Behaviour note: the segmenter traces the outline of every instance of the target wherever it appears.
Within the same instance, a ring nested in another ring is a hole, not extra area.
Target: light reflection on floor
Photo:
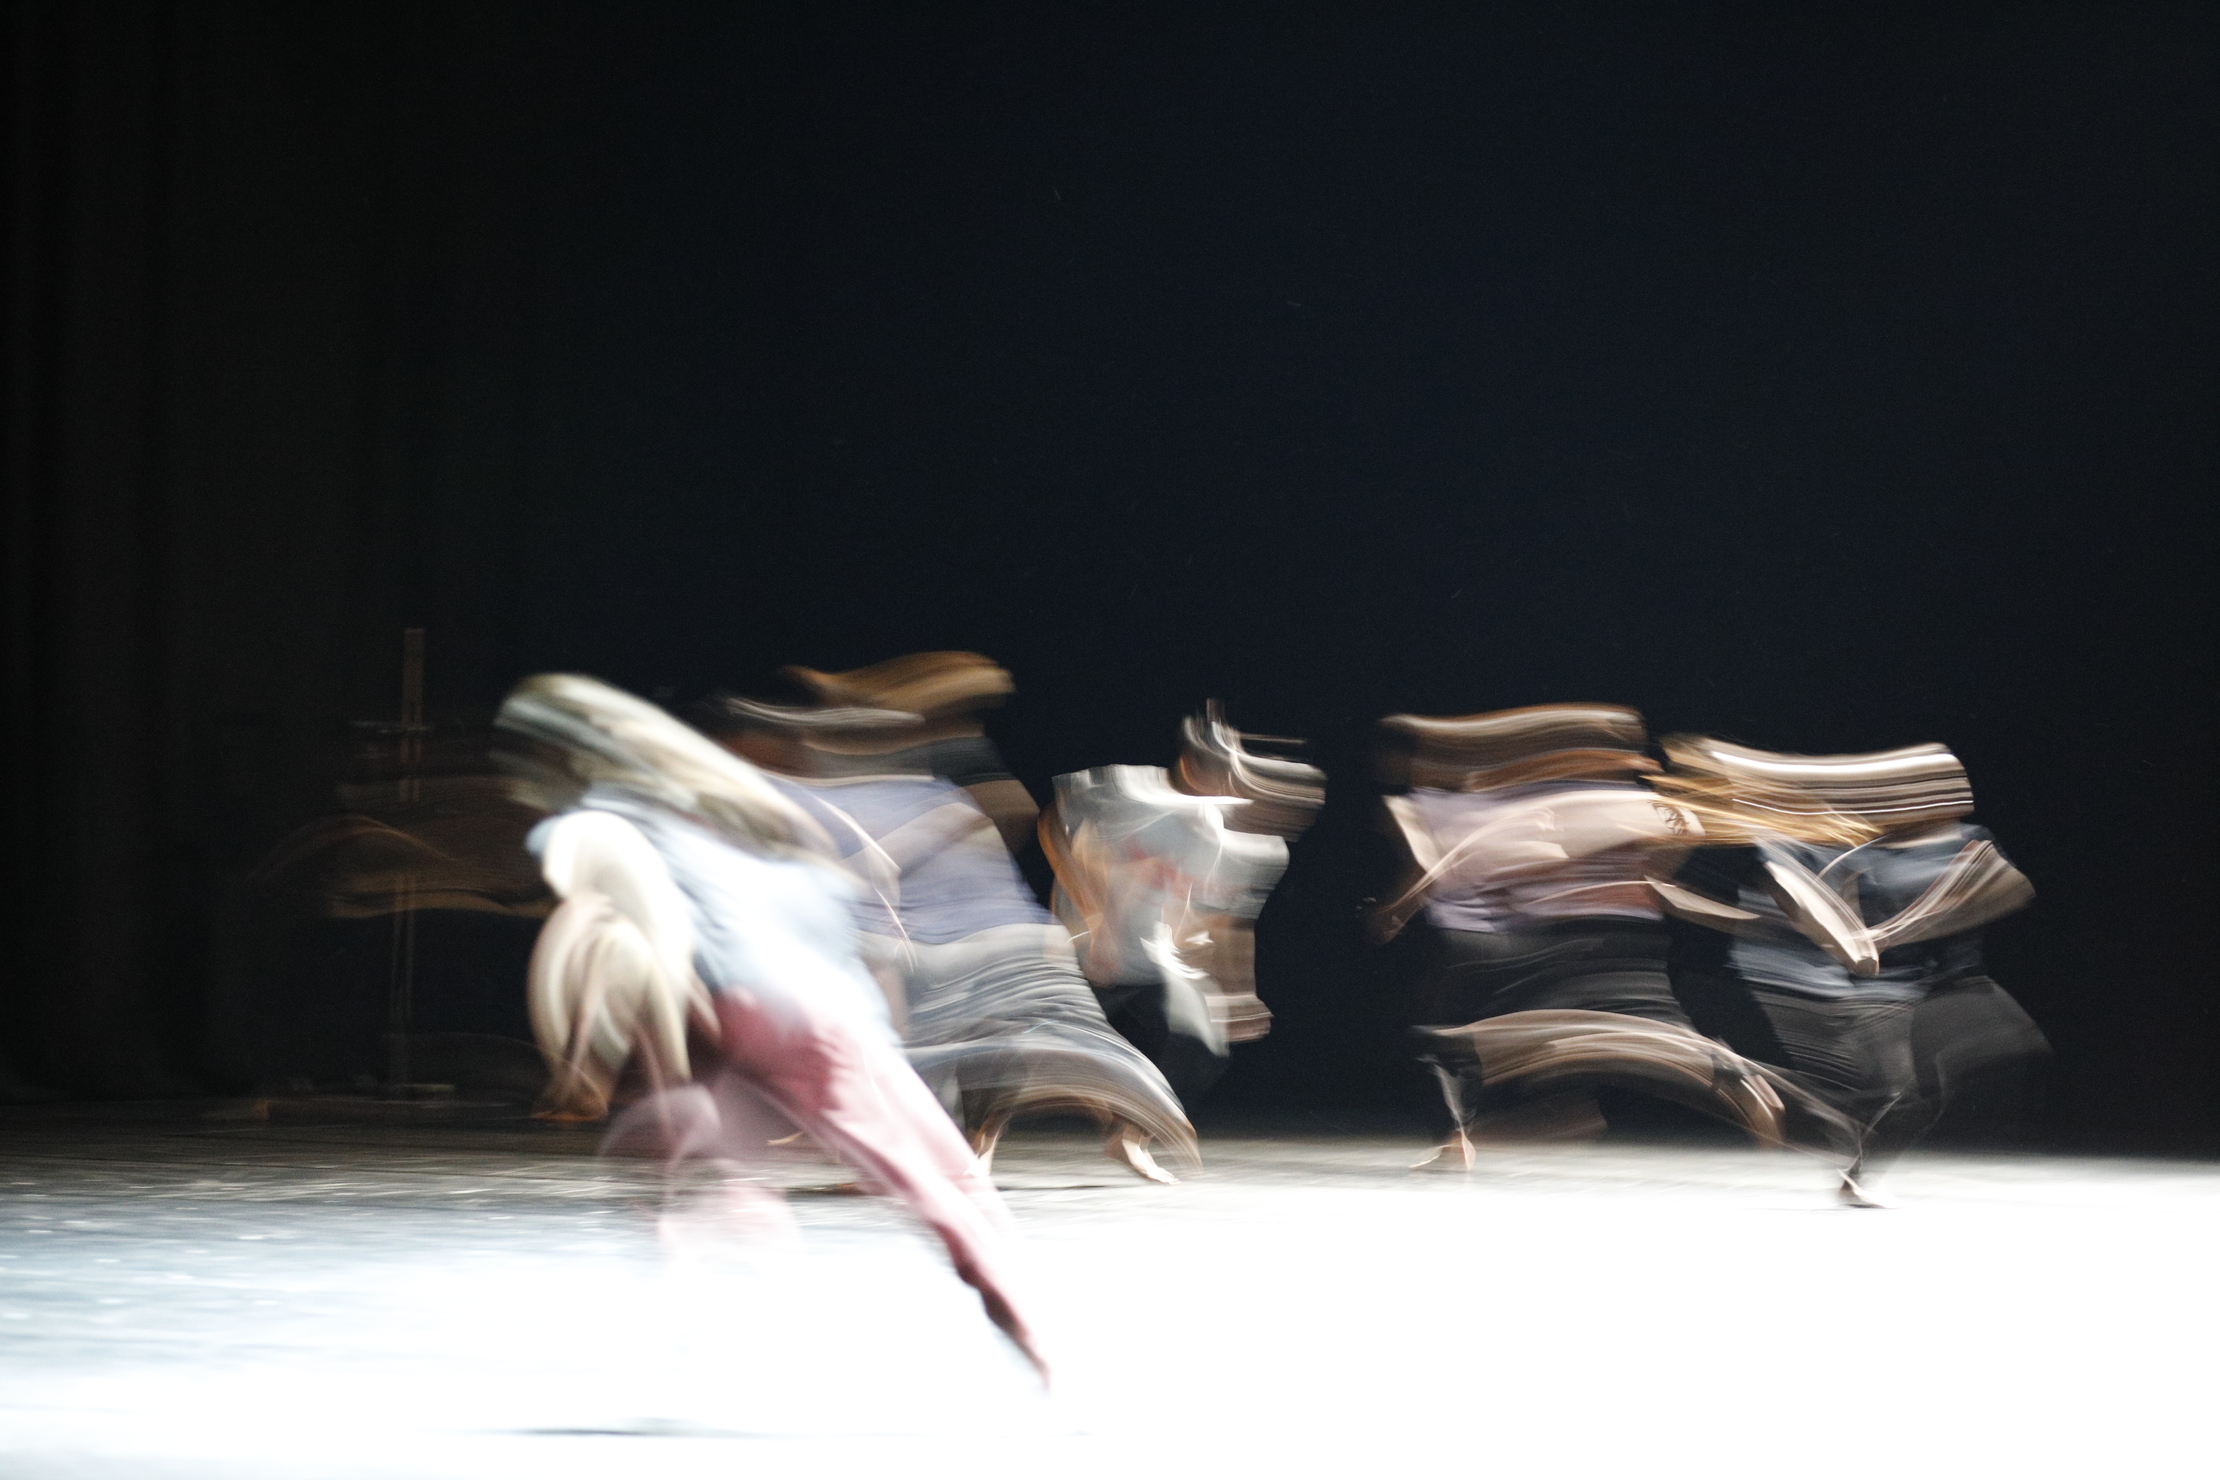
[[[2220,1169],[2206,1164],[1924,1155],[1888,1179],[1901,1210],[1838,1211],[1814,1163],[1722,1147],[1590,1146],[1494,1153],[1472,1177],[1409,1173],[1416,1138],[1321,1129],[1210,1138],[1207,1174],[1169,1190],[1126,1180],[1076,1135],[1021,1133],[998,1160],[1060,1359],[1058,1392],[1042,1396],[927,1245],[882,1204],[823,1190],[824,1172],[796,1168],[800,1247],[743,1246],[684,1214],[659,1236],[651,1182],[590,1158],[591,1136],[528,1126],[263,1125],[117,1112],[0,1119],[0,1467],[13,1480],[84,1476],[181,1477],[976,1474],[1362,1473],[1418,1461],[1476,1474],[1891,1474],[2199,1473],[2219,1461],[2205,1436],[2220,1247]]]

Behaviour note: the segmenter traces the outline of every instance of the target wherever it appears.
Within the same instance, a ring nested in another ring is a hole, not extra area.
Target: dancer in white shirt
[[[1305,830],[1323,800],[1323,773],[1301,762],[1250,748],[1264,743],[1230,728],[1214,703],[1182,725],[1183,750],[1175,767],[1107,766],[1056,777],[1057,799],[1040,823],[1041,840],[1057,875],[1054,909],[1072,935],[1081,966],[1111,1022],[1157,1064],[1189,1105],[1223,1074],[1234,1043],[1263,1037],[1272,1018],[1255,990],[1254,923],[1288,864],[1288,844]]]

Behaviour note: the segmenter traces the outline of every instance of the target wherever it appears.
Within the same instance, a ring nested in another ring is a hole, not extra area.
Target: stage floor
[[[1368,1474],[1416,1462],[1476,1476],[2194,1474],[2220,1473],[2212,1425],[2220,1166],[2144,1161],[1921,1154],[1885,1179],[1897,1211],[1843,1211],[1817,1163],[1731,1147],[1594,1145],[1489,1153],[1473,1175],[1409,1172],[1423,1138],[1307,1120],[1206,1138],[1207,1171],[1171,1189],[1129,1180],[1075,1134],[1021,1133],[997,1160],[1060,1366],[1056,1393],[1042,1394],[932,1248],[886,1205],[826,1189],[823,1171],[794,1168],[799,1245],[738,1242],[681,1193],[667,1218],[652,1180],[592,1158],[593,1136],[517,1122],[444,1125],[241,1121],[120,1108],[0,1114],[0,1476],[65,1477],[596,1477],[844,1475]]]

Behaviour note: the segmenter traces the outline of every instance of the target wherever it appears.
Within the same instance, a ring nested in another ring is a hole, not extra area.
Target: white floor
[[[1075,1136],[1023,1135],[999,1159],[1060,1370],[1051,1396],[1017,1363],[933,1250],[882,1204],[823,1191],[798,1192],[799,1247],[740,1244],[683,1209],[659,1235],[653,1187],[586,1154],[591,1138],[539,1130],[132,1121],[0,1122],[0,1476],[178,1477],[607,1476],[1377,1474],[1415,1463],[1472,1476],[2220,1475],[2212,1412],[2220,1337],[2220,1168],[2190,1163],[1919,1156],[1886,1179],[1898,1211],[1840,1211],[1815,1163],[1726,1148],[1573,1147],[1491,1154],[1471,1177],[1408,1172],[1419,1141],[1324,1131],[1209,1140],[1207,1172],[1173,1189],[1130,1182]]]

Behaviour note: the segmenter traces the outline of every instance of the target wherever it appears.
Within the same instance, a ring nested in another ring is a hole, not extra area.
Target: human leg
[[[949,943],[914,947],[907,1050],[911,1063],[930,1081],[952,1085],[959,1094],[968,1127],[983,1154],[1013,1117],[1028,1113],[1073,1112],[1086,1114],[1106,1127],[1106,1151],[1137,1174],[1155,1180],[1170,1180],[1146,1153],[1151,1141],[1163,1141],[1190,1162],[1197,1159],[1192,1128],[1163,1073],[1128,1040],[1113,1030],[1094,992],[1080,975],[1065,933],[1051,925],[998,927]]]
[[[977,1290],[990,1317],[1046,1376],[1047,1363],[1014,1297],[1003,1241],[1009,1215],[964,1139],[897,1049],[875,1037],[870,1026],[790,1002],[768,1003],[745,990],[719,992],[717,1003],[727,1061],[823,1147],[858,1168],[868,1188],[906,1203],[943,1243],[959,1276]]]

